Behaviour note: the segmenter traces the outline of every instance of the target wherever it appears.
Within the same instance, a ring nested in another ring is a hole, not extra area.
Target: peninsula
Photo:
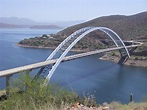
[[[126,63],[127,65],[140,66],[147,66],[147,20],[147,12],[143,12],[141,13],[129,16],[120,15],[116,15],[106,16],[98,18],[76,25],[69,27],[61,31],[56,34],[45,34],[39,37],[25,39],[17,43],[17,45],[25,47],[38,48],[44,48],[55,49],[64,39],[77,30],[82,28],[85,27],[91,26],[102,27],[107,27],[115,31],[124,41],[126,40],[130,40],[139,41],[143,42],[143,46],[139,47],[132,53],[131,61],[127,60],[131,63]],[[112,45],[112,43],[104,33],[97,31],[96,31],[89,34],[83,39],[74,46],[73,51],[83,51],[81,52],[89,51],[97,49],[101,49],[111,47]],[[104,57],[101,59],[112,61],[112,58],[112,57]],[[113,54],[113,57],[116,57],[114,59],[119,56]],[[112,54],[107,55],[109,56],[112,55]],[[138,62],[142,62],[143,63],[138,63]],[[113,60],[114,61],[116,62],[117,61]]]

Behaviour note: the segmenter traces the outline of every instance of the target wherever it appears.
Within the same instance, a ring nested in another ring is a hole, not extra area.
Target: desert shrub
[[[70,92],[66,89],[63,89],[60,85],[56,84],[48,84],[48,86],[43,86],[44,79],[42,78],[35,80],[32,81],[32,77],[30,77],[29,73],[24,73],[26,74],[22,74],[17,78],[13,79],[13,80],[10,87],[10,94],[7,100],[1,101],[0,102],[0,110],[35,110],[40,108],[44,106],[45,105],[55,106],[55,107],[59,108],[63,105],[74,103],[76,98],[77,98],[77,94],[75,92],[71,91]]]

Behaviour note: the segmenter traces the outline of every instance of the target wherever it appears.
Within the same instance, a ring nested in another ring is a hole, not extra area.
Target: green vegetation
[[[59,45],[59,43],[64,39],[59,38],[53,39],[54,38],[49,38],[48,36],[44,34],[42,37],[37,37],[33,38],[25,39],[19,42],[19,44],[24,45],[37,47],[41,46],[39,47],[57,47],[55,46]]]
[[[64,37],[62,37],[56,36],[52,34],[48,35],[44,34],[40,37],[38,37],[26,39],[20,41],[19,44],[23,46],[24,44],[24,46],[37,47],[56,48],[64,39]],[[74,46],[74,49],[83,50],[92,50],[97,49],[106,48],[106,45],[101,42],[98,40],[86,38],[84,38],[84,39],[78,42],[77,45]]]
[[[82,100],[84,99],[79,97],[78,96],[74,91],[70,91],[65,88],[63,88],[57,84],[49,84],[47,87],[43,86],[44,81],[45,80],[41,78],[37,80],[33,80],[33,82],[28,72],[24,73],[26,74],[22,74],[17,78],[13,80],[10,87],[9,86],[10,91],[10,95],[6,98],[0,100],[0,110],[46,110],[55,110],[64,108],[67,106],[69,106],[76,102],[78,102],[92,106],[92,104],[95,104],[95,100],[86,98],[86,100]]]
[[[0,101],[0,110],[36,110],[40,109],[45,106],[47,106],[51,108],[54,107],[57,109],[58,107],[58,109],[62,107],[62,105],[70,104],[74,102],[77,97],[76,93],[72,92],[74,91],[69,92],[68,90],[62,88],[58,85],[50,84],[46,87],[42,87],[44,86],[42,85],[44,81],[43,79],[35,80],[32,83],[32,78],[30,77],[28,73],[26,74],[20,75],[19,78],[15,79],[10,87],[10,95],[7,100]]]
[[[96,104],[96,101],[93,95],[85,96],[81,98],[73,91],[70,91],[64,88],[63,88],[57,84],[50,84],[46,87],[43,86],[44,80],[43,78],[37,79],[39,80],[33,80],[32,82],[32,77],[30,77],[29,72],[24,72],[26,73],[22,74],[17,78],[13,79],[13,80],[10,87],[9,86],[10,91],[10,95],[9,96],[4,98],[3,100],[1,97],[0,104],[0,110],[66,110],[67,107],[73,109],[72,107],[76,104],[76,106],[81,106],[78,104],[82,104],[82,106],[88,107],[109,107],[109,109],[107,110],[147,110],[147,97],[144,97],[144,101],[142,103],[138,103],[132,102],[128,104],[122,104],[118,102],[113,102],[109,104],[107,103],[105,103],[101,106],[98,104]]]

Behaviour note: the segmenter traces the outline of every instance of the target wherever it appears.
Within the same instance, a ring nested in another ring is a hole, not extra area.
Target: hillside
[[[64,39],[72,33],[81,28],[90,26],[94,26],[101,27],[99,26],[107,27],[113,30],[124,40],[132,40],[130,39],[137,40],[142,40],[147,39],[147,12],[143,12],[138,14],[129,16],[119,15],[115,15],[100,17],[80,24],[69,27],[61,31],[56,34],[49,35],[27,39],[20,41],[19,44],[24,46],[39,47],[43,47],[54,48]],[[102,48],[106,48],[108,44],[112,44],[112,43],[108,41],[105,41],[102,39],[107,38],[108,40],[108,37],[103,33],[99,31],[95,31],[89,34],[76,45],[75,45],[74,49],[80,50],[84,50],[86,51],[98,49]],[[133,54],[137,55],[141,53],[139,52],[143,52],[140,54],[143,55],[147,56],[147,53],[146,42],[145,45],[141,48],[136,51],[137,52]]]
[[[96,26],[101,27],[99,26],[107,27],[113,30],[120,36],[121,36],[122,39],[135,39],[139,37],[141,37],[147,35],[147,12],[143,12],[135,15],[128,16],[120,15],[114,15],[101,17],[88,21],[84,23],[79,24],[74,26],[69,27],[63,30],[58,33],[59,35],[63,35],[67,36],[71,34],[73,32],[81,28],[89,26]]]

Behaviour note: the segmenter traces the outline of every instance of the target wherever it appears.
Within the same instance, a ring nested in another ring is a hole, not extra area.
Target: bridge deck
[[[24,71],[38,68],[52,64],[53,64],[58,60],[56,59],[53,60],[45,61],[37,63],[31,64],[24,66],[14,68],[6,70],[0,71],[0,77],[5,77],[3,76],[11,75]],[[79,58],[88,56],[100,53],[111,51],[121,49],[125,47],[114,47],[116,48],[111,48],[98,50],[89,52],[83,53],[78,54],[65,57],[63,61],[61,62],[72,60]],[[137,47],[140,45],[130,45],[132,46],[127,46],[127,48]]]

